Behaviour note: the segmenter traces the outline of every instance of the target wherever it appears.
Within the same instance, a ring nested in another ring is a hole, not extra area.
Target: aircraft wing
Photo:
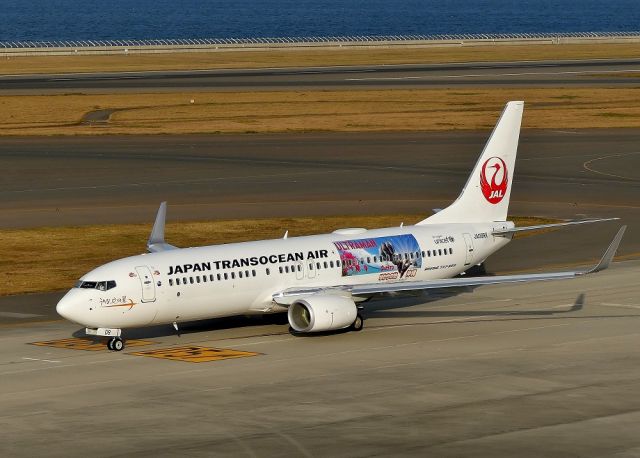
[[[338,294],[345,293],[355,297],[369,297],[376,294],[449,288],[506,283],[511,283],[566,279],[575,278],[580,276],[599,272],[609,267],[626,229],[624,225],[618,232],[597,265],[591,269],[585,270],[530,274],[506,275],[479,277],[462,277],[445,279],[421,281],[406,281],[387,283],[372,283],[356,285],[346,285],[327,288],[291,288],[272,295],[275,302],[282,305],[290,305],[299,298],[311,295],[327,293],[328,294]]]

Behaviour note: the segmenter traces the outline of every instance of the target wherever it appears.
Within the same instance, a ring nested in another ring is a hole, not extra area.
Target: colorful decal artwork
[[[505,163],[500,157],[492,157],[487,159],[482,166],[480,177],[481,190],[486,200],[492,204],[496,204],[500,202],[506,194],[508,183],[508,171]],[[488,170],[490,174],[491,169],[494,169],[489,181],[487,176]]]
[[[369,274],[379,274],[379,280],[394,280],[416,276],[417,269],[421,267],[422,263],[419,244],[413,235],[409,234],[400,235],[372,238],[341,241],[334,242],[341,259],[343,276],[351,276]]]

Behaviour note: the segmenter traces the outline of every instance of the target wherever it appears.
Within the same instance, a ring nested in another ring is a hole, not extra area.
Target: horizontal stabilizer
[[[508,229],[497,229],[492,232],[493,235],[506,235],[516,233],[556,227],[561,227],[573,225],[588,224],[592,223],[619,220],[619,218],[606,218],[604,219],[594,219],[573,221],[569,221],[561,223],[546,224],[530,226],[516,227]]]
[[[147,248],[149,252],[158,252],[176,249],[178,248],[166,243],[164,239],[166,212],[166,202],[162,202],[160,205],[152,231],[149,239],[147,243]]]

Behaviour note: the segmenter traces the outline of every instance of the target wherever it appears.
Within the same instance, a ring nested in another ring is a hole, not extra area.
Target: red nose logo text
[[[496,204],[500,202],[506,194],[508,183],[508,173],[505,162],[500,157],[491,157],[485,161],[481,168],[480,183],[482,192],[486,200],[492,204]]]

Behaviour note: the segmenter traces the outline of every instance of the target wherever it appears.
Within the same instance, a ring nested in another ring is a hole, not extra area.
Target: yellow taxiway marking
[[[102,339],[70,338],[62,339],[46,341],[34,342],[30,343],[33,345],[40,346],[45,346],[78,350],[99,351],[104,351],[106,348],[106,340]],[[139,346],[150,345],[155,342],[140,340],[126,340],[126,346]]]
[[[261,353],[234,350],[232,349],[219,349],[207,347],[189,345],[185,346],[175,347],[153,350],[133,352],[129,354],[150,357],[198,363],[215,361],[227,359],[256,356]]]

